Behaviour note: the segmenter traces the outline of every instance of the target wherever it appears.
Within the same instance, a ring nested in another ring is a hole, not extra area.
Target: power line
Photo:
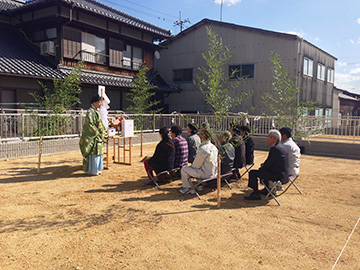
[[[137,9],[122,5],[118,4],[118,3],[107,0],[102,0],[102,2],[105,2],[110,4],[114,6],[116,6],[129,10],[144,14],[145,15],[158,19],[164,21],[168,23],[173,23],[174,20],[169,18],[165,18],[164,16],[159,16],[155,14],[147,12]]]
[[[181,19],[181,11],[179,12],[180,16],[180,17],[179,21],[175,21],[174,24],[174,26],[180,26],[180,32],[184,31],[183,30],[183,25],[186,23],[191,23],[189,19],[188,18],[184,20]]]
[[[161,14],[169,16],[173,18],[176,18],[177,20],[177,17],[167,13],[161,12],[161,11],[150,8],[143,5],[141,5],[137,3],[127,0],[123,0],[125,1],[138,6],[154,11]]]

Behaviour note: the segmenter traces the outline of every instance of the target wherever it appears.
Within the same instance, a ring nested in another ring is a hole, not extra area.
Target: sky
[[[185,29],[205,18],[218,21],[222,15],[222,21],[239,25],[286,33],[295,34],[337,58],[335,69],[335,86],[341,89],[360,94],[360,0],[304,0],[300,1],[294,0],[97,0],[119,10],[160,27],[171,30],[174,35],[180,32],[180,27],[174,24],[180,21],[180,11],[182,21],[189,21],[182,25]]]

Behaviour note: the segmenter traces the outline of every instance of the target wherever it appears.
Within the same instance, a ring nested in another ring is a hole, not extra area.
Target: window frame
[[[318,63],[317,66],[317,79],[323,81],[325,81],[325,66],[324,64]]]
[[[236,68],[237,72],[234,75],[234,76],[230,78],[230,80],[234,80],[239,79],[244,77],[244,79],[254,79],[255,77],[255,64],[239,64],[235,65],[229,65],[229,70],[228,68],[229,76],[230,77],[232,73]],[[245,70],[245,67],[249,67],[247,66],[251,66],[252,70],[252,73],[247,74],[243,75],[243,70]],[[250,76],[246,76],[249,75],[250,74]]]
[[[173,72],[173,82],[182,82],[186,83],[193,82],[193,68],[185,68],[181,69],[174,69]],[[188,75],[191,73],[191,76]],[[187,78],[187,77],[191,77],[192,78]],[[177,72],[177,76],[175,76],[176,74]],[[188,74],[185,73],[189,72],[188,73]]]
[[[313,69],[314,61],[311,59],[307,57],[304,57],[303,66],[303,75],[311,77],[313,77]]]
[[[334,84],[334,69],[330,68],[328,68],[327,71],[327,82],[333,84]]]

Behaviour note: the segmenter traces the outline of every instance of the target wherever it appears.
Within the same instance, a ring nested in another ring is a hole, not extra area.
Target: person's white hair
[[[271,129],[268,134],[268,136],[278,139],[276,140],[279,141],[281,140],[281,134],[278,130],[274,129]]]

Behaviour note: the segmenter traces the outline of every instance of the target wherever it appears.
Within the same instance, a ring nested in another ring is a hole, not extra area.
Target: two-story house
[[[159,48],[154,42],[162,41],[170,36],[171,32],[141,20],[94,0],[34,0],[25,2],[21,0],[0,0],[0,102],[5,103],[34,102],[27,92],[42,92],[37,79],[50,85],[54,77],[61,78],[67,75],[78,61],[84,61],[85,67],[81,76],[82,92],[80,99],[83,107],[87,107],[91,96],[97,93],[98,85],[104,85],[108,96],[111,100],[111,109],[117,110],[126,108],[129,103],[124,94],[130,89],[131,81],[141,65],[145,63],[151,71],[154,67],[154,54]],[[178,90],[170,86],[156,73],[154,82],[157,87],[157,99],[163,99],[166,94]]]
[[[167,48],[160,50],[161,58],[155,61],[155,66],[166,81],[172,81],[184,90],[179,94],[170,95],[166,100],[170,111],[174,110],[182,112],[207,112],[212,109],[204,101],[204,96],[194,84],[195,74],[203,75],[198,68],[206,65],[202,55],[208,48],[209,40],[205,26],[209,27],[223,39],[223,44],[230,48],[232,56],[228,63],[228,71],[227,76],[236,68],[239,77],[246,76],[236,91],[243,91],[254,90],[254,95],[247,99],[239,106],[233,108],[231,112],[251,112],[251,107],[255,107],[253,114],[269,113],[262,101],[262,97],[265,92],[270,91],[273,78],[273,65],[271,61],[273,52],[279,54],[284,66],[291,77],[301,89],[299,100],[316,100],[330,115],[333,108],[334,84],[334,71],[336,58],[305,40],[295,35],[242,26],[228,23],[204,19],[176,35],[167,39],[162,45]]]

